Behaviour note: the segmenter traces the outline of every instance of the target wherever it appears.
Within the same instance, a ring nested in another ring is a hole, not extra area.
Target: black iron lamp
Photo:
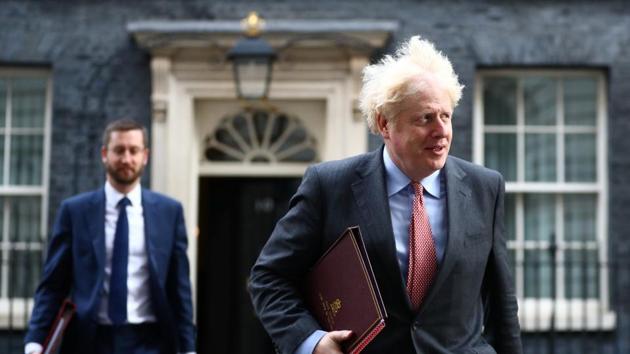
[[[256,12],[251,12],[242,22],[245,28],[245,37],[239,40],[227,54],[227,59],[233,63],[233,71],[237,94],[238,98],[249,100],[263,100],[267,98],[272,75],[273,63],[276,57],[276,52],[264,39],[260,38],[260,34],[264,21],[260,18]]]

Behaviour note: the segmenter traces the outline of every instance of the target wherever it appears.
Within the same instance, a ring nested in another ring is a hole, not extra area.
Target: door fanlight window
[[[268,163],[307,163],[319,161],[317,151],[317,141],[297,117],[280,112],[273,112],[262,110],[247,110],[224,118],[219,124],[216,130],[206,137],[204,156],[208,161],[225,162]]]

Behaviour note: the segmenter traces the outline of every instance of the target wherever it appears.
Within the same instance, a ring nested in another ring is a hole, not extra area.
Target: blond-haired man
[[[396,53],[365,69],[361,101],[361,108],[371,131],[382,136],[384,143],[382,149],[352,158],[315,165],[307,170],[287,213],[278,223],[251,271],[250,290],[254,305],[261,321],[281,353],[342,353],[342,343],[353,334],[348,331],[323,332],[304,306],[296,285],[322,253],[346,227],[359,224],[389,316],[384,330],[365,348],[364,353],[429,354],[465,353],[504,354],[522,354],[516,302],[504,239],[503,214],[504,181],[499,173],[450,156],[453,112],[461,96],[463,87],[459,83],[450,61],[427,40],[412,36]]]

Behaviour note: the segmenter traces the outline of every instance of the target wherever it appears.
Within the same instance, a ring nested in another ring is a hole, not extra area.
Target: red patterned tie
[[[427,213],[424,205],[423,188],[421,184],[417,182],[412,182],[415,195],[412,208],[412,213],[409,231],[409,265],[407,281],[407,289],[414,312],[418,310],[432,282],[436,272],[437,266],[437,258],[430,225]]]

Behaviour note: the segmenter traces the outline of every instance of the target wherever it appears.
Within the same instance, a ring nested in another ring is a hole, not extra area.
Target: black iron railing
[[[537,276],[528,278],[531,287],[527,297],[520,299],[520,315],[525,354],[630,354],[630,329],[624,322],[628,322],[630,315],[630,293],[624,294],[621,285],[630,283],[630,260],[614,258],[606,262],[592,257],[592,250],[583,249],[559,261],[556,245],[552,244],[548,249],[540,251],[550,253],[528,263],[515,265],[527,269]],[[546,276],[542,276],[541,269],[549,270]]]
[[[535,283],[530,285],[539,296],[520,299],[520,311],[524,348],[525,354],[630,354],[630,291],[630,259],[615,259],[609,262],[594,262],[586,257],[558,262],[553,245],[549,250],[551,257],[541,257],[542,261],[531,261],[527,264],[516,264],[516,267],[530,267],[534,269],[552,269],[549,277],[538,276],[529,280]],[[42,269],[41,252],[27,252],[17,256],[19,250],[3,250],[5,255],[14,252],[14,256],[2,261],[2,267],[10,267],[2,273],[8,279],[0,281],[6,288],[2,289],[0,321],[0,353],[13,354],[23,354],[23,336],[30,313],[32,298]],[[572,292],[568,299],[566,288],[562,299],[558,290],[557,267],[568,269],[580,269],[583,276],[578,285],[571,284]],[[591,283],[594,279],[600,284],[600,275],[607,277],[607,289],[600,287],[594,288]],[[590,269],[596,266],[595,277]]]
[[[23,339],[31,313],[33,298],[40,276],[43,262],[40,244],[33,248],[26,247],[22,244],[5,244],[2,248],[0,284],[0,353],[24,353]]]

